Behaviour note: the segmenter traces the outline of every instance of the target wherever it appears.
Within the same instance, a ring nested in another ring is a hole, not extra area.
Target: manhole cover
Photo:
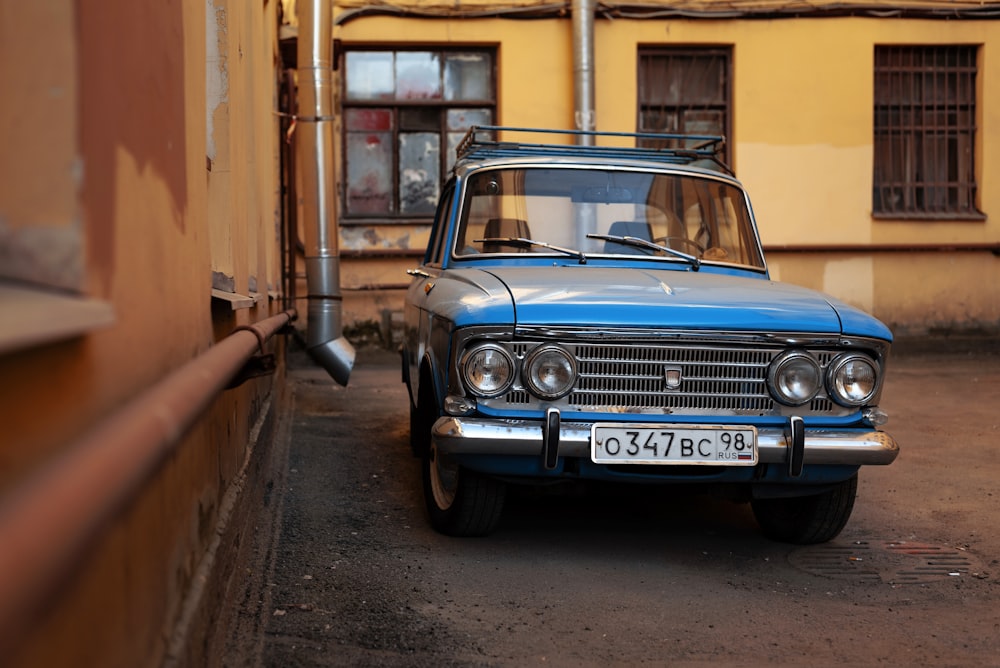
[[[983,577],[974,559],[968,552],[954,548],[909,541],[859,541],[849,544],[825,544],[801,548],[790,554],[789,560],[792,565],[806,572],[826,577],[887,582],[897,584],[924,583],[947,578],[972,576]]]

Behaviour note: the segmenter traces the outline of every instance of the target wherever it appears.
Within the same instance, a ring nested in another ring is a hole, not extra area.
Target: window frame
[[[439,139],[438,199],[445,188],[453,160],[447,160],[448,142],[448,111],[467,109],[473,110],[488,109],[492,124],[496,122],[498,110],[497,97],[497,46],[488,45],[409,45],[402,47],[387,45],[352,45],[339,51],[341,110],[345,120],[340,131],[341,150],[340,155],[342,165],[340,219],[341,224],[428,223],[435,218],[435,209],[424,213],[400,212],[402,194],[400,184],[400,136],[414,132],[401,130],[399,119],[406,110],[418,113],[422,110],[435,109],[438,115],[436,128],[432,131]],[[471,53],[482,54],[489,59],[490,82],[487,92],[490,97],[449,100],[444,97],[429,99],[402,99],[394,96],[375,99],[351,99],[348,95],[347,59],[350,54],[360,52],[399,53],[433,53],[443,59],[446,54]],[[372,212],[350,212],[348,203],[349,129],[346,120],[350,110],[388,109],[391,115],[391,142],[390,189],[394,211]]]
[[[721,134],[726,140],[719,158],[725,164],[731,164],[732,154],[733,94],[733,47],[729,45],[639,45],[637,52],[636,70],[637,82],[637,94],[636,124],[637,132],[651,132],[675,134]],[[680,103],[675,105],[654,104],[647,91],[649,87],[646,82],[649,76],[644,65],[647,60],[658,57],[677,58],[704,58],[721,59],[722,69],[720,73],[724,79],[720,84],[721,101],[711,104]],[[657,106],[662,111],[666,110],[681,114],[687,111],[712,111],[722,113],[722,133],[698,131],[686,129],[680,122],[677,128],[650,128],[644,127],[646,113]],[[643,146],[657,147],[657,142],[639,142]]]
[[[450,178],[443,186],[437,209],[433,221],[432,229],[424,260],[425,265],[440,267],[443,263],[443,259],[447,253],[445,247],[448,237],[448,226],[456,192],[456,182]]]
[[[873,53],[873,124],[872,217],[878,219],[941,221],[954,220],[984,220],[985,216],[979,208],[980,191],[976,160],[979,137],[978,126],[981,46],[972,44],[876,44]],[[931,174],[928,165],[934,160],[936,174]],[[903,203],[892,204],[893,195]]]

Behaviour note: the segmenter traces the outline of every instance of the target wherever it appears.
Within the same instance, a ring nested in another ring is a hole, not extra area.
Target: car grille
[[[786,348],[713,345],[601,344],[563,344],[564,348],[575,354],[578,366],[578,380],[573,391],[557,403],[570,410],[619,413],[745,415],[768,415],[781,414],[783,407],[771,398],[766,382],[769,363]],[[507,395],[485,402],[494,407],[531,407],[539,402],[518,383]],[[801,407],[795,412],[831,415],[847,412],[821,394],[806,407]],[[674,388],[667,388],[666,374],[668,369],[679,371],[680,383]],[[835,356],[836,351],[812,351],[823,367]],[[534,344],[515,343],[513,352],[522,358]]]

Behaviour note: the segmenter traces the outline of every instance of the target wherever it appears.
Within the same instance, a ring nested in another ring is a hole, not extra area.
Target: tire
[[[813,544],[826,542],[837,536],[845,526],[853,510],[858,485],[857,474],[821,494],[797,497],[754,499],[751,504],[754,515],[764,535],[773,540],[797,544]]]
[[[416,405],[410,404],[410,444],[412,452],[416,457],[421,458],[425,457],[430,447],[432,427],[438,416],[435,407],[435,402],[429,379],[425,374],[419,386],[417,401]]]
[[[431,525],[435,530],[446,535],[460,537],[486,536],[494,531],[500,519],[506,495],[506,485],[494,479],[485,477],[456,465],[448,465],[432,444],[423,458],[423,485],[425,501]]]

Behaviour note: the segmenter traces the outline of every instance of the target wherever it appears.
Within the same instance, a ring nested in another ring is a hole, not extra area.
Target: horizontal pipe
[[[40,471],[18,486],[0,502],[0,657],[10,657],[19,640],[39,622],[76,573],[95,544],[126,511],[175,450],[178,444],[243,366],[266,342],[296,317],[296,310],[290,309],[249,326],[242,327],[130,402],[66,449]]]

